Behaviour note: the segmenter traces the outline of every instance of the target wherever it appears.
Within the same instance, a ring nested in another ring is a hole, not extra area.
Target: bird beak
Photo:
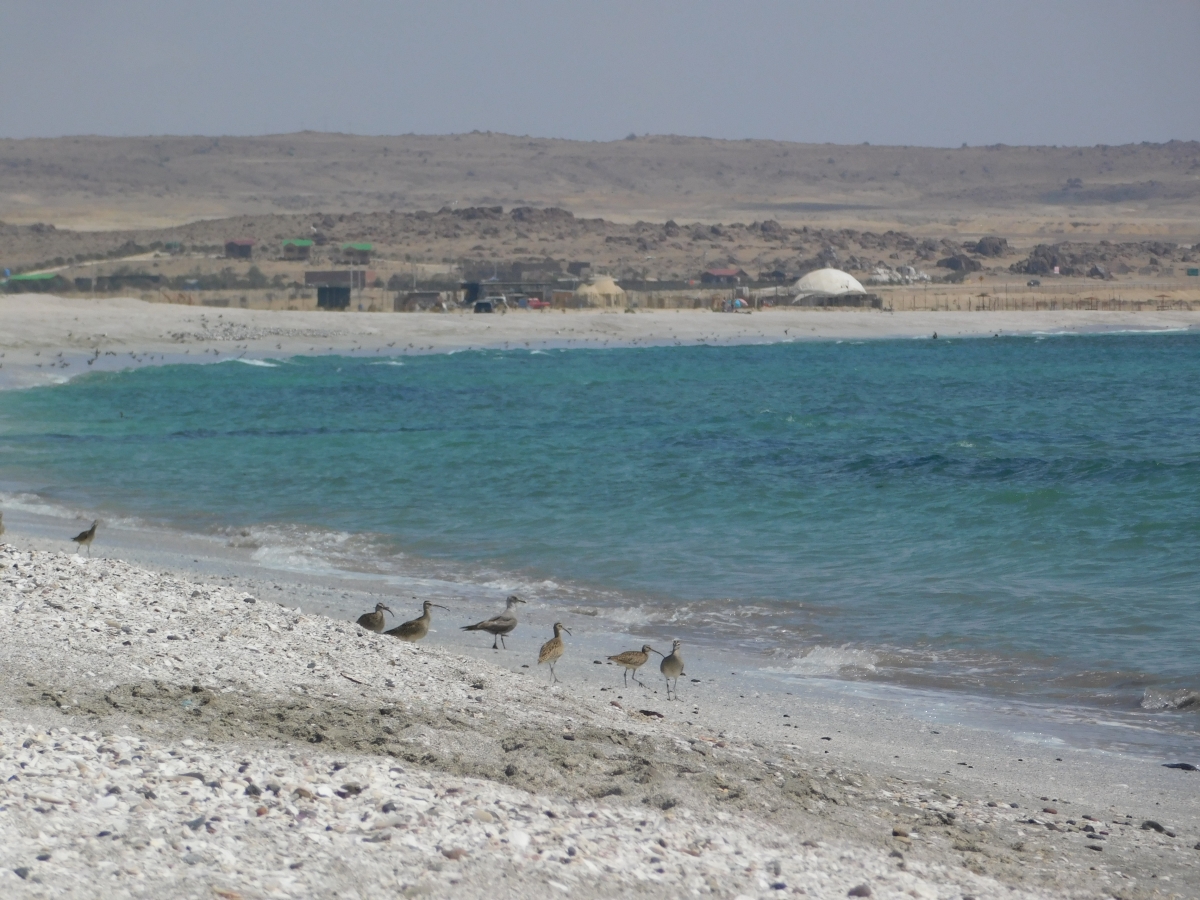
[[[432,604],[434,607],[442,609],[447,611],[451,611],[446,607],[439,604]]]
[[[572,634],[569,629],[567,629],[564,625],[563,627],[563,631],[564,631],[570,635]]]
[[[661,656],[665,656],[661,652],[656,650],[652,648],[650,648],[651,652],[652,652]]]
[[[389,607],[385,606],[382,608],[394,616],[393,612]]]

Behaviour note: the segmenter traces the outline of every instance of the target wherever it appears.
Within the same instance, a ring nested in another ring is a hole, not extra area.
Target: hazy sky
[[[1080,144],[1200,139],[1200,2],[1193,0],[900,0],[820,2],[582,2],[525,0],[462,2],[345,2],[222,0],[137,2],[0,0],[0,136],[282,133],[306,129],[376,134],[463,132],[477,130],[608,141],[635,132],[846,143],[922,144]]]

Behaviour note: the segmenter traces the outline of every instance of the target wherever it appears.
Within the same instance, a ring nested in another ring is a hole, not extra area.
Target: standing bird
[[[666,680],[668,695],[667,699],[671,700],[672,687],[671,680],[675,679],[675,699],[677,699],[677,688],[678,678],[684,674],[684,661],[680,653],[682,642],[674,639],[671,654],[663,658],[660,664],[660,671]]]
[[[650,653],[660,653],[648,645],[643,645],[641,651],[629,650],[617,655],[607,657],[607,659],[623,667],[626,687],[630,671],[632,671],[635,682],[645,687],[644,682],[639,681],[636,676],[637,670],[647,662]]]
[[[90,559],[90,548],[95,536],[98,524],[98,520],[94,520],[90,528],[76,535],[72,540],[81,547],[86,545],[88,548],[88,555]]]
[[[372,632],[378,633],[382,631],[385,624],[384,610],[393,614],[389,607],[381,602],[376,604],[374,612],[364,614],[358,618],[357,623],[360,627]]]
[[[497,650],[497,640],[506,648],[503,637],[514,630],[517,624],[516,611],[516,604],[527,602],[515,595],[511,595],[507,598],[505,611],[496,617],[466,626],[462,626],[462,630],[482,630],[494,635],[493,649]]]
[[[538,658],[538,664],[549,663],[552,682],[558,682],[554,669],[556,662],[562,657],[565,647],[560,635],[562,631],[572,634],[560,623],[555,623],[553,627],[554,631],[554,637],[542,645]]]
[[[436,607],[449,610],[445,607],[427,600],[423,604],[423,612],[420,617],[403,623],[396,627],[385,632],[385,634],[410,642],[416,642],[424,638],[428,633],[431,622],[431,608]]]

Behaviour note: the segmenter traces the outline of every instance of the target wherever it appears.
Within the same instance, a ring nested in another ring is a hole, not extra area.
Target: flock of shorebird
[[[624,682],[626,686],[631,672],[635,682],[644,687],[645,683],[636,678],[638,670],[648,662],[653,652],[662,657],[659,668],[666,682],[668,700],[677,698],[678,678],[684,675],[684,663],[680,650],[683,642],[675,639],[670,655],[664,655],[647,644],[639,650],[630,650],[608,657],[609,661],[623,668]],[[363,614],[356,620],[359,626],[371,632],[380,633],[411,642],[418,642],[427,635],[430,627],[432,608],[448,609],[427,600],[422,603],[422,616],[385,631],[385,613],[394,614],[388,606],[381,602],[376,604],[374,611]],[[493,650],[506,649],[505,637],[517,627],[517,606],[526,602],[514,594],[507,597],[505,610],[497,616],[460,628],[465,631],[483,631],[494,635]],[[553,668],[566,651],[562,633],[572,634],[560,621],[553,624],[553,637],[541,646],[538,656],[538,664],[548,664],[551,682],[560,682]]]
[[[668,700],[677,699],[678,678],[684,675],[684,663],[680,650],[683,642],[674,640],[670,655],[665,655],[646,644],[639,650],[628,650],[606,658],[623,669],[624,682],[626,686],[631,672],[635,682],[645,688],[645,683],[637,678],[637,671],[648,662],[652,652],[662,657],[659,668],[666,682]],[[422,615],[385,631],[385,613],[395,615],[389,607],[380,601],[373,611],[364,614],[357,619],[357,624],[368,631],[385,634],[409,642],[417,642],[426,637],[430,629],[432,608],[449,609],[427,600],[422,603]],[[496,616],[470,625],[462,626],[463,631],[483,631],[493,635],[493,649],[507,649],[505,637],[517,627],[517,606],[526,602],[516,595],[509,595],[504,611]],[[559,682],[554,667],[566,650],[561,633],[572,634],[560,621],[553,624],[553,637],[541,646],[538,656],[538,664],[548,664],[552,684]],[[92,545],[99,523],[97,519],[88,529],[71,538],[81,549],[86,546],[90,558]],[[0,512],[0,535],[4,534],[3,515]]]

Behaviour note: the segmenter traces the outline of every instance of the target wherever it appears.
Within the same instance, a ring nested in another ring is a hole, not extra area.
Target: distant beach
[[[797,309],[777,308],[760,312],[723,314],[700,310],[640,310],[635,314],[599,310],[521,311],[493,315],[451,314],[322,313],[208,308],[117,298],[97,300],[34,294],[0,295],[0,316],[5,326],[0,336],[0,388],[62,382],[84,371],[109,371],[168,362],[205,363],[226,360],[333,354],[380,357],[484,348],[499,349],[751,344],[809,340],[860,340],[896,338],[960,338],[1011,335],[1200,329],[1200,311],[1008,311],[964,312]]]

